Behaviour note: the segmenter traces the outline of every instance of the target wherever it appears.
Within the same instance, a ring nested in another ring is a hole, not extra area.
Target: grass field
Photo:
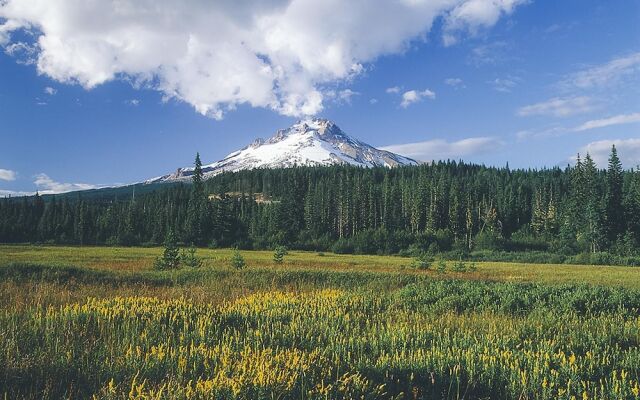
[[[581,283],[614,286],[621,286],[640,289],[640,268],[613,266],[599,266],[556,264],[529,264],[506,262],[475,262],[479,270],[475,273],[456,274],[451,272],[446,276],[470,279],[477,279],[494,281],[554,283]],[[160,248],[79,247],[20,246],[0,245],[0,265],[17,262],[67,266],[72,265],[102,270],[130,272],[146,271],[151,269],[154,259],[162,252]],[[412,259],[394,256],[342,255],[328,253],[290,251],[282,265],[276,265],[272,262],[273,252],[267,251],[247,251],[242,253],[250,267],[259,269],[278,270],[319,271],[409,273],[437,275],[435,271],[418,271],[409,269]],[[198,256],[202,258],[206,269],[224,269],[228,266],[232,251],[228,249],[198,249]]]
[[[408,258],[380,256],[354,256],[292,251],[279,266],[273,263],[271,252],[242,252],[248,264],[244,271],[230,268],[231,250],[197,250],[205,265],[198,269],[155,271],[150,268],[161,249],[131,248],[0,246],[0,395],[12,398],[181,399],[340,399],[344,398],[461,399],[491,398],[564,399],[640,398],[640,270],[628,267],[478,263],[475,272],[451,272],[451,261],[445,273],[412,269]]]

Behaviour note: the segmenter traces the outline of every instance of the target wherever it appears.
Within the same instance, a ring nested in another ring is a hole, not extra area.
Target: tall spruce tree
[[[615,145],[612,146],[608,164],[606,184],[607,184],[606,201],[606,226],[608,239],[612,242],[625,232],[625,228],[623,201],[623,174],[622,167]]]
[[[587,153],[583,164],[584,205],[585,224],[583,228],[583,236],[589,247],[589,252],[594,253],[600,251],[604,235],[603,228],[603,212],[600,199],[601,199],[597,180],[598,176],[598,170],[591,156]]]
[[[630,175],[628,180],[627,189],[624,198],[624,209],[627,235],[636,246],[640,246],[640,166],[634,171],[630,171]]]
[[[197,152],[194,164],[194,169],[192,177],[192,183],[191,194],[189,199],[189,203],[187,219],[187,240],[192,243],[199,244],[203,244],[205,240],[204,233],[204,223],[206,215],[206,205],[207,201],[203,183],[203,178],[202,165],[199,154]]]

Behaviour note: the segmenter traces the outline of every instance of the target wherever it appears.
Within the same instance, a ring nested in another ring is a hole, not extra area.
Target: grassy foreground
[[[7,398],[186,399],[335,399],[350,398],[445,399],[508,398],[547,399],[599,399],[640,398],[640,271],[633,268],[479,263],[477,272],[440,274],[408,268],[410,260],[396,257],[354,256],[292,252],[281,266],[273,265],[271,252],[243,252],[249,266],[240,272],[228,268],[228,250],[199,250],[206,264],[201,269],[172,272],[150,271],[150,267],[159,249],[0,246],[0,394]]]

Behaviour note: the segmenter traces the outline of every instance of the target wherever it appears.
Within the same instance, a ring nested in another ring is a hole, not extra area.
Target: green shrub
[[[246,267],[246,263],[244,257],[243,257],[238,249],[235,249],[232,255],[231,260],[231,266],[236,269],[239,270],[243,269]]]
[[[154,263],[154,269],[161,270],[171,270],[180,268],[180,255],[179,251],[173,231],[170,229],[167,233],[164,244],[164,248],[162,256],[157,258]]]
[[[288,249],[284,246],[277,246],[274,251],[273,259],[276,264],[280,264],[283,262],[284,256],[288,254]]]
[[[411,267],[417,269],[422,270],[426,270],[430,268],[431,266],[432,261],[431,257],[427,254],[426,253],[422,253],[414,258],[411,264]]]
[[[196,256],[196,247],[192,246],[188,249],[183,249],[180,257],[183,264],[188,267],[194,268],[198,268],[202,266],[202,260]]]

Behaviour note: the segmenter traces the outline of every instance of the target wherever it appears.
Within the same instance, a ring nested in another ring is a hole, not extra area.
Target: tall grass
[[[621,268],[627,287],[612,283],[618,269],[607,269],[607,274],[594,277],[592,267],[564,266],[556,271],[547,266],[522,281],[511,279],[539,267],[481,263],[478,272],[440,274],[403,267],[406,258],[361,259],[293,252],[280,267],[272,264],[270,253],[247,253],[249,268],[237,271],[226,265],[226,253],[205,253],[205,267],[175,271],[154,271],[148,268],[158,249],[115,251],[111,260],[107,249],[94,252],[62,248],[48,252],[15,248],[22,256],[0,255],[0,259],[29,261],[0,264],[0,399],[49,399],[72,398],[119,399],[502,399],[615,399],[640,397],[640,294],[633,268]],[[345,265],[322,267],[324,260],[335,257]],[[122,269],[111,263],[122,261],[137,267]],[[323,261],[304,266],[317,258]]]
[[[463,296],[473,289],[469,286],[437,282],[379,296],[373,293],[326,290],[298,294],[276,291],[260,293],[217,305],[198,304],[184,298],[165,300],[149,297],[90,298],[83,302],[16,313],[4,311],[1,316],[0,390],[13,398],[23,397],[38,398],[91,397],[111,399],[138,398],[173,399],[193,398],[284,399],[315,398],[562,398],[634,398],[638,393],[640,322],[632,307],[621,306],[608,311],[602,308],[567,307],[561,302],[574,288],[547,290],[538,287],[532,307],[512,305],[517,287],[496,285],[497,294],[474,307],[449,307],[452,298],[433,301],[444,289],[453,289]],[[593,293],[586,289],[575,297],[587,305]]]

